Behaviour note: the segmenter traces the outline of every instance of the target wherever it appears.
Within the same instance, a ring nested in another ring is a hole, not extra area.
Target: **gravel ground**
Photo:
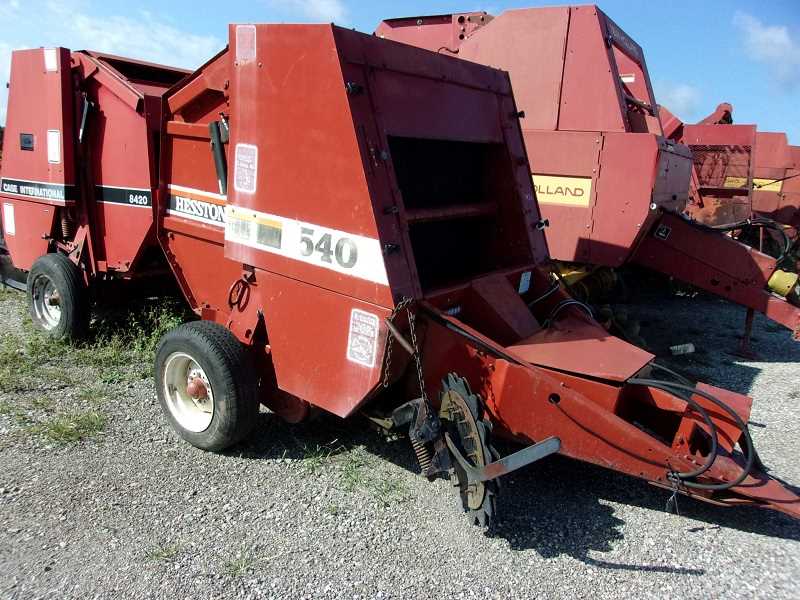
[[[663,511],[668,494],[631,478],[557,457],[538,464],[505,480],[500,500],[501,524],[493,537],[468,524],[447,482],[430,483],[415,475],[413,457],[405,441],[387,442],[354,423],[323,418],[309,425],[289,426],[263,413],[255,442],[223,455],[204,453],[179,440],[162,417],[143,361],[109,377],[102,361],[77,362],[69,355],[27,386],[0,385],[0,492],[0,598],[403,598],[407,597],[482,598],[536,597],[603,598],[655,597],[796,598],[800,595],[800,524],[772,511],[721,509],[683,498],[680,517]],[[656,347],[693,341],[698,352],[671,360],[671,364],[714,384],[751,394],[755,399],[753,436],[764,461],[786,480],[800,484],[798,420],[800,345],[763,319],[756,320],[754,347],[761,359],[747,363],[732,357],[744,311],[718,300],[673,298],[630,309],[642,323],[642,335]],[[0,336],[25,336],[22,295],[0,293]],[[65,411],[98,414],[101,421],[77,430],[78,442],[66,440],[71,432],[45,425]],[[57,369],[71,371],[75,386],[64,384],[69,375]],[[697,328],[698,313],[708,330]]]

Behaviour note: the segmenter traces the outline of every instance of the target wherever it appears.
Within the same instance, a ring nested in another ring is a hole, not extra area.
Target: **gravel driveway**
[[[0,598],[21,598],[591,598],[668,597],[710,598],[800,598],[800,523],[770,511],[723,509],[684,499],[679,502],[681,517],[663,512],[668,493],[636,480],[561,458],[549,459],[505,480],[499,503],[502,520],[493,538],[469,525],[452,490],[443,480],[431,484],[415,475],[413,457],[405,441],[386,441],[357,423],[323,418],[309,425],[289,426],[264,413],[254,442],[224,455],[204,453],[179,440],[162,418],[143,356],[120,365],[120,356],[65,352],[32,373],[8,364],[30,365],[30,353],[46,356],[49,350],[26,340],[30,334],[22,324],[23,296],[0,293],[0,331],[6,365],[0,389]],[[787,333],[758,318],[754,329],[759,362],[743,362],[731,356],[744,311],[718,300],[675,298],[630,310],[642,323],[642,335],[657,347],[693,341],[698,352],[670,360],[670,364],[713,383],[754,396],[753,437],[765,462],[786,480],[800,485],[800,368],[800,346],[791,342]],[[709,330],[696,327],[698,313]]]

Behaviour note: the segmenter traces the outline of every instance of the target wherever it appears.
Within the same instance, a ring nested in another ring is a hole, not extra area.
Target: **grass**
[[[352,493],[359,491],[367,493],[381,508],[386,508],[396,503],[405,501],[410,497],[410,493],[402,481],[385,473],[381,470],[377,470],[371,465],[366,450],[361,446],[359,446],[342,455],[338,463],[341,487],[344,491]]]
[[[246,555],[240,555],[225,563],[224,568],[224,573],[229,576],[234,577],[240,577],[251,571],[258,561]]]
[[[50,441],[62,444],[75,443],[82,440],[94,438],[105,429],[106,419],[104,414],[95,410],[90,410],[54,416],[29,425],[28,430]]]
[[[112,395],[112,386],[136,381],[151,376],[154,351],[162,335],[191,317],[180,303],[170,299],[135,303],[115,312],[108,311],[98,317],[92,325],[92,337],[73,345],[53,340],[35,329],[28,315],[24,295],[13,292],[4,302],[17,301],[19,311],[23,314],[21,327],[0,334],[0,393],[11,396],[0,402],[0,414],[8,417],[24,431],[56,443],[67,444],[95,438],[105,429],[107,418],[104,409]]]
[[[168,562],[175,558],[181,552],[181,547],[176,544],[171,544],[173,545],[159,546],[152,547],[147,553],[147,558],[152,561],[157,562]]]
[[[302,445],[301,448],[303,456],[301,464],[304,470],[313,475],[317,475],[326,465],[329,461],[335,450],[326,445],[314,444],[313,446],[307,445]]]

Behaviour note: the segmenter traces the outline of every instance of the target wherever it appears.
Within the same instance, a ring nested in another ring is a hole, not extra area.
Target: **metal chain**
[[[420,393],[425,403],[429,402],[425,391],[423,370],[416,332],[416,318],[415,314],[408,310],[414,300],[405,296],[396,306],[388,318],[391,323],[402,310],[407,310],[412,349],[414,352],[412,358],[414,359]],[[394,338],[390,330],[386,353],[383,385],[384,389],[390,385],[389,380],[391,369],[392,354],[394,343]]]

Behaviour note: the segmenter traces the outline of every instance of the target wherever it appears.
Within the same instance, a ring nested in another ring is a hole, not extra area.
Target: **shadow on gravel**
[[[606,552],[612,550],[612,542],[623,539],[621,528],[624,523],[604,501],[636,506],[664,513],[670,493],[651,486],[642,481],[611,472],[601,468],[560,457],[555,457],[511,476],[504,484],[498,504],[501,517],[496,534],[507,539],[514,549],[536,549],[544,558],[566,554],[593,566],[612,569],[667,572],[701,575],[701,570],[665,566],[620,564],[599,560],[588,555],[589,551]],[[735,508],[719,507],[679,496],[678,503],[681,518],[672,519],[676,529],[688,536],[696,535],[699,539],[703,532],[722,527],[779,538],[800,541],[800,523],[780,513],[752,508]],[[645,542],[658,547],[660,540],[654,536]],[[707,525],[692,524],[689,519],[703,522]]]
[[[664,512],[669,492],[649,486],[645,482],[597,467],[560,457],[553,457],[503,479],[498,502],[499,519],[491,535],[508,540],[510,547],[516,550],[536,550],[543,558],[553,558],[565,554],[598,568],[697,575],[705,574],[703,570],[665,565],[629,564],[606,561],[590,556],[590,552],[611,552],[615,542],[623,539],[622,527],[625,523],[604,500]],[[312,460],[321,455],[329,457],[360,447],[380,459],[389,461],[406,470],[419,472],[410,444],[405,439],[387,440],[371,430],[361,420],[345,421],[326,415],[306,424],[290,425],[271,415],[263,414],[259,433],[250,444],[230,451],[238,456],[259,460],[269,459]],[[800,523],[773,511],[718,507],[682,497],[678,500],[680,513],[687,520],[674,519],[675,528],[688,536],[701,536],[703,532],[724,527],[774,537],[800,541]],[[646,542],[658,547],[660,540],[655,536]],[[699,526],[688,519],[707,523]]]

